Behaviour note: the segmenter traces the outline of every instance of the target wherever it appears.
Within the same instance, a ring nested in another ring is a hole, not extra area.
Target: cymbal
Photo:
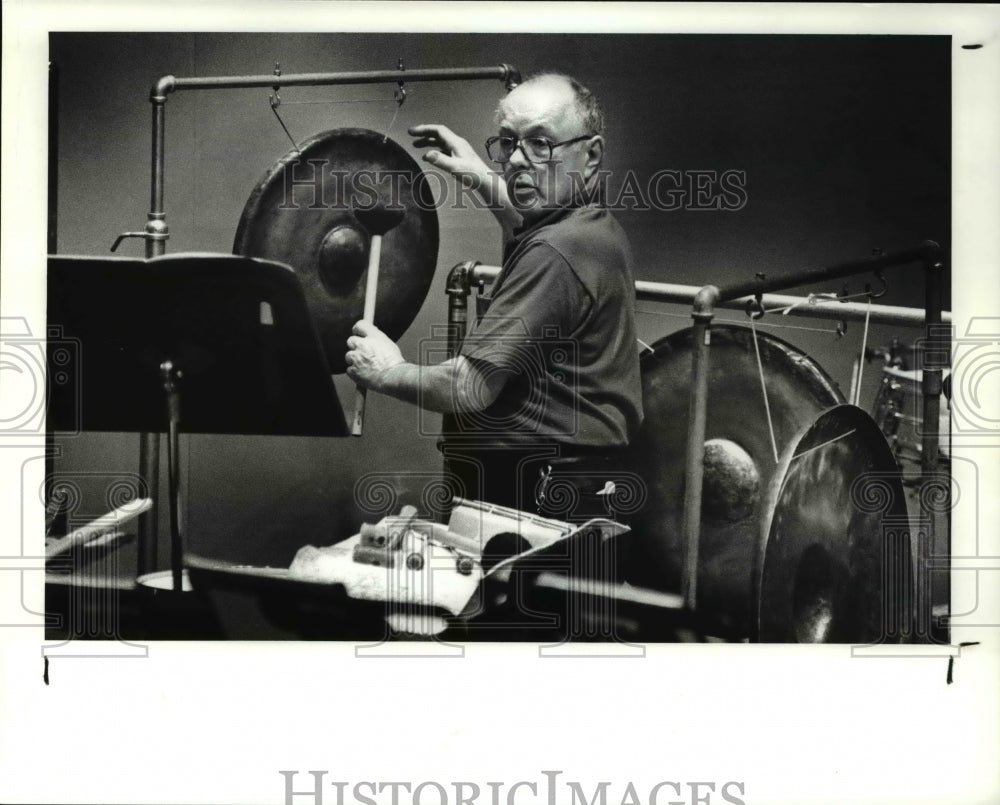
[[[332,372],[343,372],[346,368],[344,357],[353,324],[363,316],[365,281],[372,233],[364,225],[374,219],[371,212],[389,209],[399,221],[384,234],[381,248],[375,324],[396,341],[412,323],[428,292],[437,262],[439,231],[435,201],[425,174],[411,156],[397,143],[371,130],[347,128],[325,131],[311,137],[268,169],[246,202],[235,236],[233,251],[237,254],[271,259],[291,265],[298,277]]]

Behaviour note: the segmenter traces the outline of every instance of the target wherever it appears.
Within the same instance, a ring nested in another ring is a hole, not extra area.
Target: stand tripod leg
[[[179,455],[180,397],[178,383],[182,375],[170,360],[162,362],[160,367],[163,384],[167,399],[168,427],[168,485],[171,540],[171,565],[173,589],[178,592],[182,591],[183,545],[180,527]]]

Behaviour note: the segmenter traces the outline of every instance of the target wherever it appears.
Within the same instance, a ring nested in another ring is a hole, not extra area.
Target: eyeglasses
[[[505,164],[510,161],[515,151],[520,147],[528,161],[534,164],[542,164],[552,160],[554,149],[563,146],[589,139],[596,135],[586,134],[575,138],[554,143],[546,137],[536,136],[521,138],[503,135],[490,137],[486,141],[486,150],[491,160],[499,164]]]

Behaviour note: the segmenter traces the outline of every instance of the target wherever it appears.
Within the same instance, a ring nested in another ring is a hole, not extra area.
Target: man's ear
[[[599,169],[602,163],[603,157],[604,144],[603,137],[599,135],[594,135],[587,144],[586,158],[584,174],[587,179],[594,175]]]

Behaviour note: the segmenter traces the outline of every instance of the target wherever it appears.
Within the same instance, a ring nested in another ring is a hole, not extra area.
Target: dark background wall
[[[142,229],[149,203],[149,87],[160,75],[268,74],[278,60],[284,73],[392,69],[400,56],[410,68],[513,64],[525,73],[549,68],[573,74],[593,89],[605,105],[611,188],[631,169],[642,185],[659,170],[745,170],[747,204],[735,211],[629,209],[619,214],[636,252],[638,279],[702,285],[814,267],[931,240],[950,245],[950,38],[938,37],[296,34],[72,34],[52,34],[50,58],[58,66],[58,253],[104,255],[120,231]],[[302,543],[327,544],[352,533],[371,514],[354,502],[358,479],[385,476],[406,499],[441,466],[432,433],[439,420],[373,394],[362,440],[193,435],[182,438],[188,547],[201,554],[261,564],[284,564]],[[244,203],[266,169],[291,148],[268,105],[269,90],[215,90],[174,94],[167,104],[166,209],[171,232],[168,251],[229,252]],[[296,140],[340,125],[386,130],[394,110],[390,86],[285,88],[283,116]],[[487,211],[440,209],[441,241],[435,283],[401,344],[405,356],[417,358],[420,340],[447,317],[443,281],[450,266],[467,259],[498,263],[500,237]],[[405,128],[419,122],[444,122],[477,145],[493,132],[492,113],[503,91],[498,81],[413,85],[390,134],[412,152]],[[138,464],[135,434],[85,434],[61,438],[56,473],[132,473]],[[846,392],[863,330],[857,323],[838,339],[830,322],[797,319],[787,323],[803,329],[772,330],[816,358]],[[688,324],[685,308],[640,303],[639,334],[647,343]],[[893,270],[885,304],[920,305],[922,277],[912,270]],[[915,331],[874,327],[868,344],[918,337]],[[867,367],[862,405],[869,405],[875,391],[875,368]],[[290,105],[290,100],[372,100],[380,102]],[[96,491],[81,509],[103,514],[104,502]],[[122,252],[142,255],[141,241],[126,241]],[[350,383],[337,379],[344,402],[352,400]],[[838,283],[807,290],[838,291]]]

